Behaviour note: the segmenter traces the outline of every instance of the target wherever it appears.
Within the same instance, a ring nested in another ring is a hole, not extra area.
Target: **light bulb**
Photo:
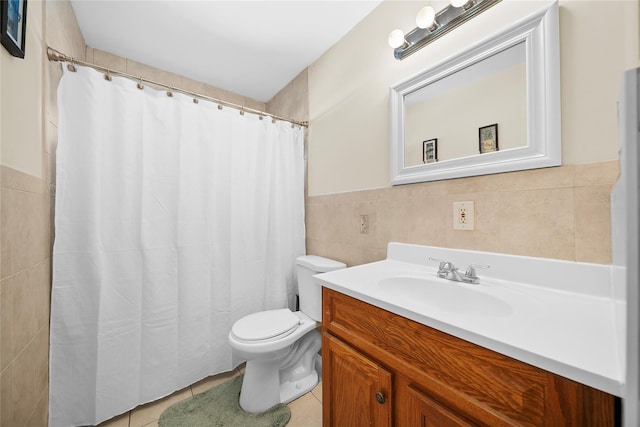
[[[435,10],[430,6],[425,6],[419,11],[416,17],[416,23],[418,27],[423,29],[432,27],[435,21]]]
[[[469,0],[450,0],[451,5],[454,7],[461,7],[465,5],[468,1]]]
[[[395,48],[393,49],[398,48],[402,46],[406,43],[403,31],[399,29],[395,29],[389,34],[388,41],[390,47]]]

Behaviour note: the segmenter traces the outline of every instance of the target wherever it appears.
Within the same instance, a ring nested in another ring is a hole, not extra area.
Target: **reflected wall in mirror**
[[[392,185],[561,165],[558,12],[556,3],[540,11],[491,38],[414,77],[391,88],[391,157]],[[479,130],[496,123],[500,136],[499,150],[482,153],[480,149]],[[438,141],[437,162],[425,162],[424,142],[433,139]]]
[[[501,143],[500,150],[527,146],[526,123],[526,45],[522,42],[433,83],[408,94],[404,98],[405,120],[404,157],[404,167],[423,165],[423,141],[437,137],[439,141],[438,161],[443,161],[480,154],[478,137],[479,129],[489,124],[497,123],[500,129]]]

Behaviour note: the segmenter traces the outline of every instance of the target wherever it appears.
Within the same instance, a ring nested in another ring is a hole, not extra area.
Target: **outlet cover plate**
[[[461,202],[453,202],[453,229],[458,230],[468,230],[466,231],[474,230],[475,223],[474,212],[474,201],[465,201]]]

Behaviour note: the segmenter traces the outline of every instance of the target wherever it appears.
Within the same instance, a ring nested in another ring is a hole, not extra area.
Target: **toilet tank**
[[[312,255],[299,256],[296,260],[296,265],[298,284],[300,311],[316,321],[322,321],[322,287],[314,282],[312,275],[341,269],[347,267],[344,263],[323,257]]]

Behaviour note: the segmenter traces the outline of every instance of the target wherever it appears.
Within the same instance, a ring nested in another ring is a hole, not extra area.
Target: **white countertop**
[[[386,260],[321,274],[314,276],[319,284],[433,328],[535,366],[617,396],[623,396],[624,378],[624,335],[625,303],[616,290],[610,266],[580,263],[470,251],[464,251],[424,246],[390,243]],[[470,298],[442,305],[431,303],[424,294],[418,295],[395,291],[392,286],[381,286],[380,281],[401,276],[439,281],[445,286],[455,286],[467,288]],[[476,271],[480,277],[480,285],[465,284],[437,278],[437,262],[427,262],[429,257],[451,260],[463,273],[468,263],[489,264],[492,269]],[[512,280],[517,275],[522,277],[521,281]],[[495,306],[489,303],[496,300],[501,303]],[[482,310],[483,301],[490,309]]]

